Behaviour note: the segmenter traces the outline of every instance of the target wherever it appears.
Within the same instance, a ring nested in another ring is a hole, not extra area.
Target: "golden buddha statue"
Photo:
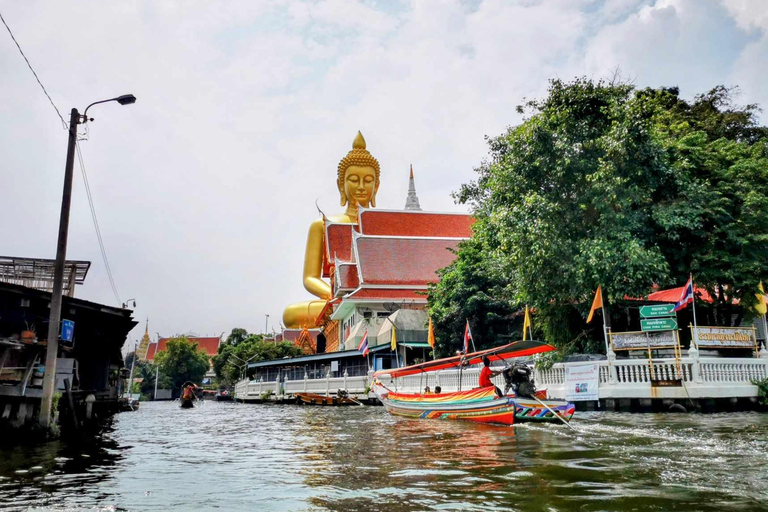
[[[305,253],[303,276],[303,282],[305,289],[320,299],[290,305],[283,312],[283,324],[288,328],[313,328],[317,319],[325,305],[331,298],[331,286],[322,279],[324,245],[325,219],[337,223],[357,224],[358,220],[358,206],[361,205],[366,208],[376,206],[375,200],[380,182],[380,164],[366,149],[366,142],[359,131],[353,142],[353,149],[339,162],[337,182],[340,195],[340,204],[347,207],[343,214],[317,219],[310,225]]]

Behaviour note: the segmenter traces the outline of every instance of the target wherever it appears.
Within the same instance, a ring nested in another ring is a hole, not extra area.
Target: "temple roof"
[[[218,349],[221,342],[221,337],[192,337],[188,336],[189,340],[198,343],[200,349],[201,349],[210,357],[217,355]],[[151,344],[147,352],[146,360],[150,361],[154,361],[155,356],[159,353],[165,351],[167,347],[167,343],[171,338],[161,338],[159,341]]]
[[[426,289],[413,289],[405,287],[403,288],[359,288],[345,297],[345,299],[379,301],[399,301],[403,300],[412,301],[427,301]]]
[[[336,273],[338,289],[341,290],[347,289],[348,290],[357,288],[359,285],[358,269],[356,263],[342,262],[336,262]]]
[[[468,214],[458,213],[439,213],[410,210],[376,210],[360,208],[359,221],[359,230],[362,234],[407,237],[444,237],[467,238],[471,237],[471,227],[475,221],[474,217]]]
[[[326,222],[325,229],[325,253],[323,269],[323,277],[330,277],[330,267],[332,266],[334,259],[338,259],[342,261],[352,261],[353,256],[352,251],[352,233],[355,225],[349,224]]]
[[[461,238],[420,238],[363,236],[355,236],[357,255],[359,259],[360,282],[364,284],[397,285],[425,285],[438,281],[437,270],[447,266],[457,257],[452,250],[456,250]]]

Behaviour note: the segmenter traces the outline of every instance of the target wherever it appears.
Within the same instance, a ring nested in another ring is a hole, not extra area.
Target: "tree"
[[[729,322],[733,300],[752,293],[768,269],[768,231],[764,219],[768,204],[768,140],[765,129],[755,125],[755,106],[734,107],[729,90],[719,87],[687,104],[676,89],[635,89],[630,85],[578,79],[568,83],[553,79],[545,99],[528,102],[522,111],[529,114],[522,124],[488,141],[491,155],[477,168],[478,180],[463,186],[455,196],[459,203],[470,205],[477,219],[472,243],[462,244],[455,262],[442,272],[443,281],[430,290],[430,313],[445,318],[451,304],[467,315],[467,297],[477,298],[489,293],[514,308],[526,303],[537,309],[537,322],[546,340],[575,349],[596,350],[601,334],[586,336],[584,321],[594,289],[601,283],[609,301],[648,294],[652,285],[682,285],[690,271],[697,275],[697,282],[718,295],[719,323]],[[480,319],[504,310],[498,303],[477,301],[476,315]],[[448,336],[461,336],[455,321],[438,330],[441,346]],[[488,290],[478,289],[467,295],[488,273]]]
[[[155,356],[155,363],[162,368],[162,373],[169,377],[173,389],[178,390],[184,382],[189,381],[196,383],[200,383],[209,368],[209,360],[207,354],[199,348],[198,342],[189,340],[185,335],[168,340],[166,349]]]
[[[279,359],[286,357],[296,357],[302,354],[301,348],[289,342],[283,342],[277,343],[264,341],[262,334],[246,334],[245,338],[236,345],[226,344],[213,359],[213,367],[220,384],[226,386],[232,385],[243,377],[245,369],[246,362],[254,362]]]
[[[236,346],[243,342],[249,335],[246,329],[240,328],[233,328],[231,332],[228,336],[224,343],[219,346],[219,352],[221,352],[222,348],[228,346]]]

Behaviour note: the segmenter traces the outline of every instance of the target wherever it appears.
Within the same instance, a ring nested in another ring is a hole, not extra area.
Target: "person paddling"
[[[480,373],[479,380],[478,384],[480,388],[493,386],[498,397],[502,397],[503,395],[500,389],[496,386],[495,386],[491,380],[491,378],[501,374],[501,371],[495,371],[495,372],[490,369],[490,359],[485,355],[482,359],[484,365]]]

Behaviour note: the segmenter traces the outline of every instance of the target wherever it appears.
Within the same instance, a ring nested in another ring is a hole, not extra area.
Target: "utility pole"
[[[64,183],[56,256],[54,268],[54,279],[51,298],[45,370],[43,382],[43,393],[39,418],[40,425],[47,428],[50,424],[53,394],[55,393],[59,330],[61,315],[64,270],[67,245],[75,153],[77,138],[77,130],[80,120],[78,109],[72,108],[70,118],[69,131]]]
[[[265,317],[265,327],[264,336],[266,337],[268,330],[268,324],[269,314],[266,314]]]
[[[52,402],[56,386],[56,371],[58,352],[58,342],[61,317],[62,296],[70,212],[74,162],[77,139],[77,128],[79,124],[94,120],[87,117],[87,112],[92,105],[115,101],[123,105],[135,104],[136,98],[131,93],[117,97],[92,103],[86,108],[82,117],[75,107],[71,111],[63,193],[56,255],[50,309],[45,372],[43,380],[43,391],[39,419],[39,423],[43,428],[48,428],[51,420]]]

